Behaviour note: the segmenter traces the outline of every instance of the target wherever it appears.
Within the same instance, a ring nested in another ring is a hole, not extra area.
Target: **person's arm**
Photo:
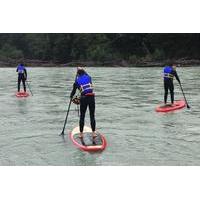
[[[178,75],[176,71],[174,69],[173,74],[178,82],[180,83],[180,80]]]
[[[70,95],[71,100],[72,99],[76,92],[77,87],[78,89],[76,82],[74,82],[72,91]]]
[[[16,72],[18,72],[18,68],[17,66]]]
[[[24,69],[25,75],[25,80],[27,80],[27,71],[28,70]]]

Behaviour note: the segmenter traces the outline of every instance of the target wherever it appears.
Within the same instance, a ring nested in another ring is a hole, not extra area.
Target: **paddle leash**
[[[66,126],[69,113],[72,100],[72,98],[70,98],[70,100],[67,112],[64,124],[63,129],[60,135],[64,135],[65,126]]]
[[[188,109],[190,109],[190,106],[189,106],[184,93],[181,83],[179,83],[181,90],[183,95]]]

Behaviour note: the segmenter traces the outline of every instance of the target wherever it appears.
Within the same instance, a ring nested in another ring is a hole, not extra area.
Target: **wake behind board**
[[[29,95],[29,93],[25,92],[18,92],[14,95],[16,95],[16,97],[28,97]]]
[[[79,126],[77,127],[75,127],[70,134],[70,138],[74,144],[75,145],[79,148],[85,151],[100,151],[104,150],[106,146],[106,142],[105,137],[101,134],[97,132],[97,137],[93,138],[92,135],[92,129],[90,127],[84,126],[83,135],[83,139],[79,138],[79,132],[80,134]]]
[[[179,101],[174,101],[174,105],[161,105],[157,106],[155,110],[158,112],[168,112],[180,109],[185,107],[186,105],[185,101],[183,100],[177,100]]]

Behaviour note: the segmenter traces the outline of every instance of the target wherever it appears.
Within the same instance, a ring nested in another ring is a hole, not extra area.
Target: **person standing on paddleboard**
[[[164,97],[164,101],[165,105],[167,104],[168,90],[170,90],[171,99],[171,103],[173,106],[174,100],[174,89],[173,78],[175,77],[176,79],[179,83],[180,85],[180,80],[176,71],[176,64],[172,64],[168,66],[165,66],[163,71],[164,81],[164,92],[165,90]]]
[[[82,138],[83,136],[84,123],[85,119],[85,115],[87,108],[88,107],[89,107],[90,117],[90,121],[92,130],[92,134],[93,138],[97,136],[95,132],[96,128],[95,113],[95,95],[93,91],[92,80],[91,78],[82,67],[78,67],[77,70],[77,76],[75,81],[73,85],[73,89],[71,93],[70,98],[72,99],[75,94],[77,89],[79,89],[81,94],[80,101],[80,119],[79,123],[80,129],[80,133],[79,137]]]
[[[26,87],[25,82],[27,79],[27,71],[24,65],[25,64],[19,64],[17,67],[16,72],[18,72],[18,92],[20,92],[20,85],[21,81],[22,81],[24,89],[24,92],[26,92]]]

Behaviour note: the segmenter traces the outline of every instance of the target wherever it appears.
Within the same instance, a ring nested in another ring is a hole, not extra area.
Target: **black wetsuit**
[[[172,105],[174,102],[174,89],[173,78],[166,78],[165,76],[164,81],[164,91],[165,89],[164,98],[165,105],[167,102],[168,90],[170,90],[171,100]],[[172,72],[170,74],[175,77],[178,82],[180,83],[180,80],[177,74],[176,70],[172,70]]]
[[[90,119],[90,120],[92,131],[95,131],[96,127],[95,114],[95,97],[94,93],[90,93],[85,95],[81,94],[80,101],[80,119],[79,124],[80,128],[80,132],[83,132],[85,118],[85,114],[87,109],[87,107],[89,107]],[[80,91],[80,88],[76,82],[73,85],[73,89],[71,93],[70,98],[73,98],[76,92],[76,89],[79,89]]]
[[[21,81],[22,81],[24,89],[24,92],[26,92],[26,86],[25,82],[27,78],[27,73],[26,69],[24,69],[24,73],[18,73],[18,92],[20,92],[20,85]],[[19,71],[17,70],[16,70],[17,72]]]

